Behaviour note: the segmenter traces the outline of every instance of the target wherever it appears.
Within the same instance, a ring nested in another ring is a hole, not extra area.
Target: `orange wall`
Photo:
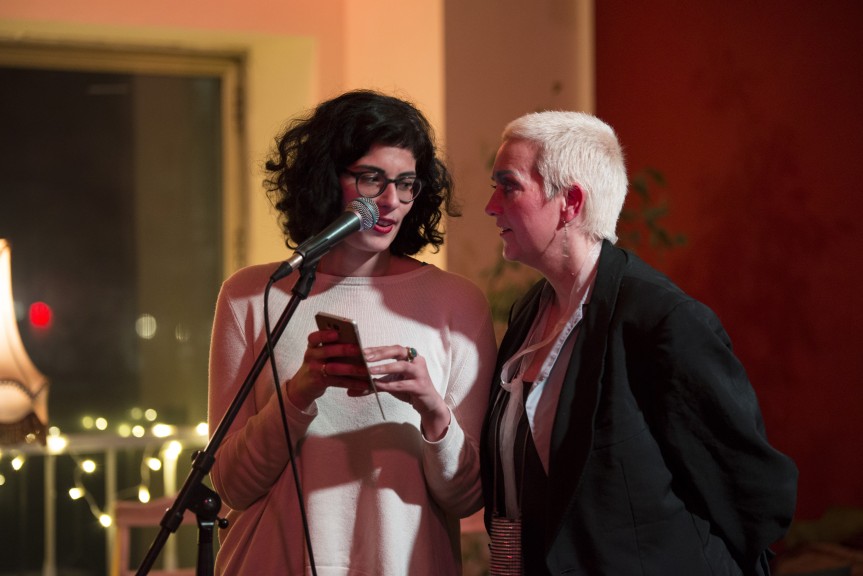
[[[592,27],[592,0],[539,0],[532,2],[489,0],[447,0],[445,18],[447,138],[446,142],[457,191],[463,206],[463,216],[450,221],[447,238],[449,269],[469,277],[485,288],[487,272],[494,267],[501,252],[501,242],[493,219],[484,214],[484,207],[491,192],[490,181],[491,166],[504,126],[518,116],[544,108],[591,110],[593,106]]]
[[[297,0],[220,0],[198,4],[157,0],[135,3],[114,3],[101,0],[77,0],[73,3],[57,0],[3,0],[0,4],[0,41],[26,42],[81,43],[102,45],[123,44],[165,49],[180,48],[245,54],[246,60],[246,135],[248,153],[242,161],[249,201],[246,229],[247,263],[281,260],[288,256],[269,202],[260,187],[262,158],[286,120],[326,98],[349,89],[376,88],[413,100],[427,115],[443,138],[444,123],[443,0],[425,0],[416,3],[397,0],[323,0],[312,2]],[[446,254],[429,255],[424,259],[443,265]]]
[[[798,517],[817,517],[830,505],[863,505],[863,449],[860,426],[863,403],[863,355],[860,351],[863,306],[857,293],[863,277],[856,250],[863,244],[863,179],[858,172],[863,144],[863,5],[855,0],[793,0],[701,2],[604,0],[596,3],[597,113],[615,126],[625,146],[631,171],[650,166],[663,172],[669,185],[663,193],[672,212],[665,225],[688,236],[689,244],[661,257],[652,252],[646,255],[690,293],[712,306],[724,323],[760,397],[770,439],[797,461],[800,471]]]
[[[185,28],[210,31],[227,30],[251,33],[310,36],[319,39],[320,68],[326,71],[321,78],[322,93],[327,93],[337,89],[344,73],[343,17],[345,0],[321,0],[311,3],[301,0],[214,0],[203,3],[176,2],[169,0],[149,0],[145,2],[114,2],[110,0],[79,0],[72,2],[61,0],[4,0],[0,5],[0,18],[6,20],[105,25],[120,28],[125,26],[136,27]]]

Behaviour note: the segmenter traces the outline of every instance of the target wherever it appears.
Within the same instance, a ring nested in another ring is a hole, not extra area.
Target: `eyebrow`
[[[512,170],[506,169],[508,170],[501,170],[491,173],[491,180],[498,181],[508,176],[516,178],[516,172]]]
[[[350,169],[353,171],[369,171],[376,172],[382,174],[386,176],[386,171],[379,167],[371,165],[359,165],[354,168]],[[398,178],[409,176],[416,176],[416,170],[403,172],[395,176]]]

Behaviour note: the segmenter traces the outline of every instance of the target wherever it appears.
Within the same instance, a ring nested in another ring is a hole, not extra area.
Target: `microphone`
[[[368,230],[376,224],[379,218],[379,210],[377,206],[372,200],[365,198],[357,198],[347,205],[345,211],[331,224],[320,233],[308,239],[298,246],[291,258],[283,262],[272,275],[270,281],[275,282],[288,275],[305,261],[315,261],[324,255],[335,245],[354,232]]]

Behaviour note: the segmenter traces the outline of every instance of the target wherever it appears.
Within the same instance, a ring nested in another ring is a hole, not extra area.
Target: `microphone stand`
[[[186,510],[192,510],[196,515],[199,532],[196,576],[212,576],[214,569],[214,558],[212,549],[213,529],[216,523],[222,528],[227,527],[228,521],[217,516],[221,508],[221,499],[218,494],[203,483],[215,461],[215,455],[243,403],[253,388],[257,378],[269,359],[269,351],[266,345],[261,351],[238,392],[203,451],[197,451],[193,457],[192,468],[173,504],[166,512],[160,523],[161,528],[135,575],[140,576],[148,574],[169,536],[179,528]],[[271,338],[274,346],[283,333],[300,302],[308,296],[314,282],[318,258],[313,261],[306,262],[299,268],[300,276],[292,291],[292,297],[273,329]]]

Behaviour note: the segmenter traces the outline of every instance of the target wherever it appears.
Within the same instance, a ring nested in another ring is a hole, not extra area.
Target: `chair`
[[[173,505],[173,497],[162,497],[146,503],[125,500],[117,501],[115,505],[114,520],[117,531],[117,554],[116,559],[117,565],[111,573],[121,576],[132,576],[137,572],[137,566],[130,568],[130,552],[131,530],[136,527],[159,527],[167,509]],[[148,573],[152,576],[193,576],[197,573],[195,568],[186,568],[170,570],[162,570],[154,568]],[[182,525],[196,525],[196,518],[194,514],[187,512],[183,518]]]

